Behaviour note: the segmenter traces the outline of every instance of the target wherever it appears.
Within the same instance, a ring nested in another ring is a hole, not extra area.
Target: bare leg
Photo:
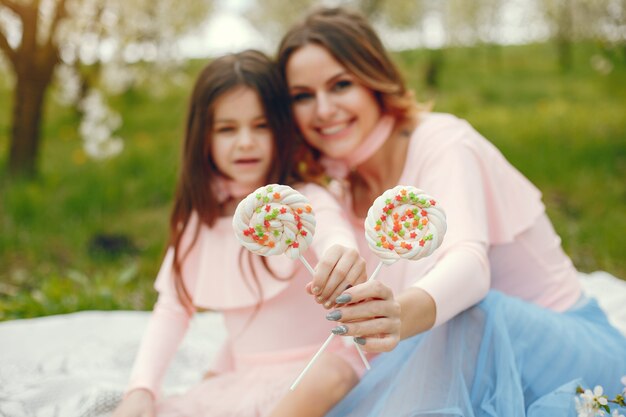
[[[278,404],[269,417],[290,417],[294,416],[305,417],[322,417],[350,391],[359,380],[354,370],[346,361],[331,353],[322,355],[305,376],[294,391],[289,391]]]

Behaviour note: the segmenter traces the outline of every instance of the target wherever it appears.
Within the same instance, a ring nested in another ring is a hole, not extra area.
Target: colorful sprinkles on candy
[[[369,211],[365,222],[366,236],[370,248],[381,257],[382,262],[391,263],[400,258],[417,259],[428,255],[440,245],[446,230],[445,214],[434,199],[415,187],[405,186],[398,186],[387,191],[377,198]]]
[[[312,208],[307,199],[300,193],[288,186],[275,184],[261,187],[240,202],[233,218],[233,226],[236,234],[243,245],[254,253],[267,256],[283,253],[294,259],[309,246],[313,237],[315,226],[315,221]]]

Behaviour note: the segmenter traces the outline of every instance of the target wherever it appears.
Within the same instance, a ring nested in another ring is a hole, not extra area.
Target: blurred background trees
[[[206,21],[213,10],[213,0],[193,0],[180,2],[170,0],[0,0],[0,53],[8,63],[14,82],[10,140],[7,167],[10,174],[31,176],[37,172],[37,158],[40,146],[42,117],[47,92],[55,79],[62,86],[58,99],[75,107],[83,117],[80,128],[87,153],[93,158],[104,158],[120,153],[124,142],[113,134],[121,123],[121,116],[107,105],[107,95],[123,92],[148,76],[166,78],[184,59],[176,48],[177,41],[182,35]],[[322,2],[311,0],[242,0],[244,14],[272,44],[276,43],[285,29],[310,8],[320,4],[341,5],[358,9],[365,13],[383,33],[403,34],[405,41],[397,47],[425,47],[430,49],[425,77],[429,87],[436,89],[441,68],[445,61],[442,47],[478,45],[490,45],[488,59],[498,61],[500,45],[510,42],[550,40],[554,43],[562,70],[567,71],[572,67],[572,43],[584,41],[596,42],[600,54],[595,65],[604,69],[626,60],[626,0],[400,0],[339,0]]]
[[[107,156],[121,151],[121,142],[109,135],[120,123],[107,110],[97,89],[109,87],[114,91],[124,90],[136,80],[137,74],[132,74],[132,65],[143,60],[155,63],[154,68],[159,70],[170,65],[178,57],[171,49],[174,40],[191,27],[205,21],[210,10],[210,0],[201,0],[180,2],[173,0],[0,0],[0,50],[9,63],[14,80],[13,106],[8,171],[13,175],[31,176],[36,173],[43,111],[46,95],[56,72],[63,86],[65,102],[76,106],[86,116],[89,138],[87,147],[94,156]],[[101,78],[104,72],[117,71],[108,86]]]
[[[0,320],[92,309],[148,309],[154,301],[153,281],[163,254],[188,97],[196,75],[214,53],[254,46],[272,55],[284,30],[310,8],[322,3],[360,9],[372,20],[419,100],[434,102],[435,111],[450,112],[468,120],[542,191],[547,210],[576,266],[583,271],[606,270],[625,280],[626,181],[626,0],[234,0],[0,0]]]

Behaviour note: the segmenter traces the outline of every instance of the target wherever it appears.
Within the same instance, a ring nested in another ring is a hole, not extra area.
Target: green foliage
[[[30,182],[11,182],[0,176],[0,320],[56,314],[88,309],[149,309],[154,301],[153,282],[159,266],[167,236],[168,218],[178,165],[179,151],[190,84],[155,97],[145,90],[133,91],[115,100],[114,107],[124,115],[124,124],[119,133],[125,140],[125,152],[110,161],[89,161],[81,149],[75,112],[51,104],[46,109],[40,178]],[[582,271],[605,270],[626,279],[626,259],[623,254],[626,219],[626,130],[622,117],[626,112],[626,68],[619,64],[606,76],[592,70],[589,59],[598,52],[593,46],[575,45],[573,70],[562,74],[552,44],[540,45],[451,49],[435,53],[423,50],[403,52],[395,55],[420,101],[434,100],[436,111],[451,112],[470,121],[474,127],[497,145],[511,162],[542,190],[550,217],[575,263]],[[11,97],[6,85],[0,85],[0,171],[6,162]],[[94,236],[125,236],[133,246],[109,253],[90,250]],[[424,75],[430,61],[436,60],[437,90],[426,86]],[[192,80],[202,63],[191,62],[189,72]]]

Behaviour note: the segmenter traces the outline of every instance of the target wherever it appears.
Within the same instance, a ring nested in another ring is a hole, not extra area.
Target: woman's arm
[[[371,281],[346,290],[337,301],[345,301],[337,306],[335,315],[344,335],[357,337],[357,342],[363,345],[366,350],[375,352],[390,351],[403,339],[418,334],[446,321],[465,309],[479,302],[486,294],[489,288],[489,272],[484,261],[480,255],[485,249],[483,244],[469,243],[450,249],[420,281],[404,290],[396,298],[390,288],[380,281]],[[468,280],[472,281],[472,285],[464,285]]]

